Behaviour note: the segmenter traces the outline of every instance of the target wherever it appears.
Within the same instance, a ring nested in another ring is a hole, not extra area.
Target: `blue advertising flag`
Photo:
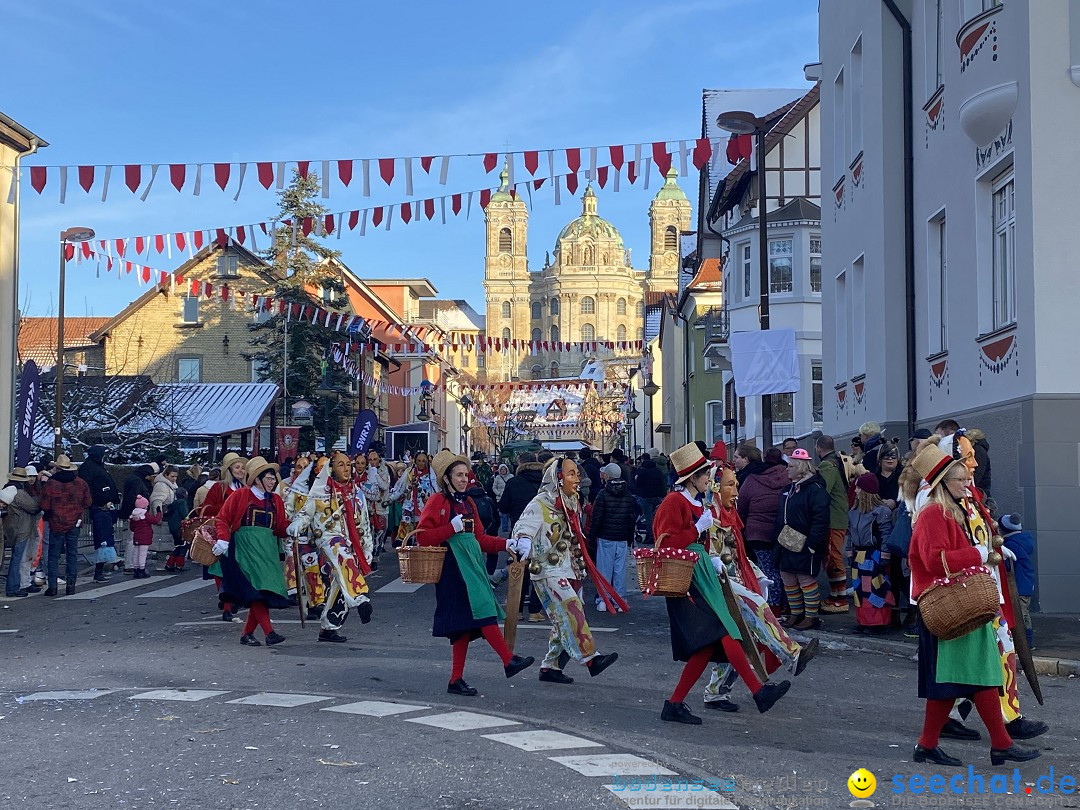
[[[39,374],[37,366],[31,359],[25,363],[20,379],[18,407],[16,412],[17,417],[16,449],[14,467],[24,467],[29,464],[39,397]]]
[[[367,452],[375,436],[375,432],[379,425],[376,413],[370,409],[360,410],[350,435],[350,448],[353,455]]]

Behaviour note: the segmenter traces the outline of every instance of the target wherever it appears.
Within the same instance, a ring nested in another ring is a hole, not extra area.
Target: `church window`
[[[644,317],[644,301],[640,300],[636,302],[636,315],[640,318]]]
[[[531,340],[537,343],[542,341],[542,330],[539,328],[534,328],[531,333]]]
[[[554,379],[559,378],[559,366],[558,362],[552,361],[550,368],[550,377]]]
[[[618,325],[617,331],[616,340],[621,342],[627,340],[627,331],[625,325]]]
[[[499,239],[498,248],[500,253],[512,253],[513,249],[513,239],[511,230],[508,228],[501,228],[499,235]]]
[[[673,226],[669,226],[665,229],[664,236],[664,251],[674,251],[678,249],[678,230]]]
[[[627,312],[627,303],[625,298],[619,298],[617,301],[617,315],[625,316]]]
[[[550,341],[554,343],[560,342],[560,336],[559,327],[556,325],[552,325],[550,329]]]
[[[504,328],[502,331],[502,339],[505,341],[509,341],[511,338],[511,332],[509,328]]]
[[[595,314],[595,299],[589,296],[582,297],[580,312],[581,310],[581,314]]]
[[[502,318],[507,319],[511,318],[512,314],[512,304],[508,301],[504,301],[501,306],[501,310]]]
[[[531,316],[533,320],[540,320],[542,316],[541,309],[541,303],[538,301],[534,301],[531,305]]]
[[[591,324],[587,323],[582,325],[581,330],[581,340],[584,342],[591,342],[596,340],[595,327]]]
[[[559,315],[560,306],[559,304],[559,300],[556,296],[550,299],[550,313],[553,317]]]
[[[532,366],[531,371],[531,380],[539,380],[543,378],[543,366],[538,364]]]

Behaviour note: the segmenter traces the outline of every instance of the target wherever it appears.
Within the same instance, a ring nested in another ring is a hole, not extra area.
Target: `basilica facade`
[[[691,205],[676,181],[677,174],[673,167],[649,206],[650,252],[647,269],[635,269],[618,229],[598,215],[598,198],[590,184],[582,194],[582,215],[567,224],[558,235],[553,253],[546,253],[543,269],[530,271],[527,260],[528,212],[524,202],[508,192],[505,173],[501,189],[494,193],[486,209],[485,295],[487,336],[497,338],[551,342],[634,341],[643,339],[646,298],[649,293],[674,292],[678,287],[680,233],[691,229]],[[485,376],[489,382],[576,377],[588,360],[640,354],[640,350],[584,352],[577,349],[570,351],[510,350],[488,356]]]

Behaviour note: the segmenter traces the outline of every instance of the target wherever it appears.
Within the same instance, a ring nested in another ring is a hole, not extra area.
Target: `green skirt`
[[[991,622],[955,640],[938,640],[937,649],[936,674],[939,682],[957,683],[976,686],[999,687],[1003,686],[1003,676],[997,641]]]

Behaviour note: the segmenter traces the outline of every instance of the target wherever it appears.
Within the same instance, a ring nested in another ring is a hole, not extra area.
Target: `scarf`
[[[331,476],[328,480],[328,484],[332,492],[337,494],[342,500],[346,518],[347,535],[362,574],[366,576],[370,573],[371,569],[366,557],[359,535],[355,520],[353,492],[351,487],[348,491]]]
[[[579,513],[573,508],[568,509],[564,503],[560,492],[555,501],[556,510],[564,515],[570,530],[578,543],[581,550],[587,573],[593,581],[599,595],[604,602],[608,611],[615,613],[614,604],[624,611],[628,611],[629,607],[613,587],[599,572],[589,554],[585,537],[581,526]]]
[[[761,597],[760,586],[747,555],[743,538],[743,522],[734,506],[727,508],[723,507],[717,499],[714,509],[714,513],[723,527],[731,529],[735,544],[735,560],[743,586]]]

